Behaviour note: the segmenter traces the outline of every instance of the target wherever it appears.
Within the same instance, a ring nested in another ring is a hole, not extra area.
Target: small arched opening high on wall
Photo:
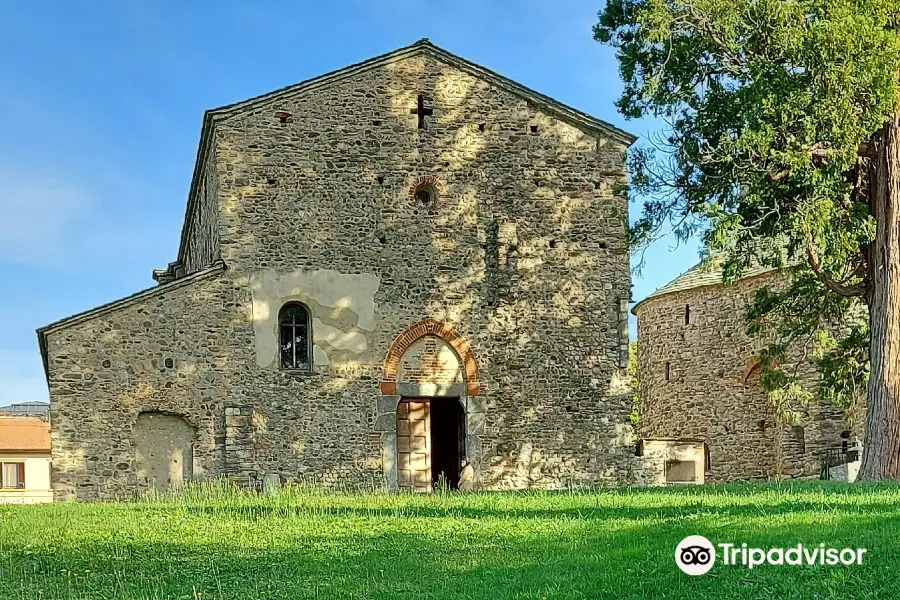
[[[449,486],[472,490],[480,480],[481,449],[485,426],[485,406],[476,358],[467,340],[450,325],[431,319],[424,319],[404,329],[395,336],[385,355],[375,427],[381,438],[383,472],[388,490],[430,491],[441,473],[448,473]],[[437,429],[432,429],[432,419]]]

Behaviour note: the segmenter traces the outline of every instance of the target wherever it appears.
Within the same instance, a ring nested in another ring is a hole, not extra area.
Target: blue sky
[[[643,137],[658,128],[657,122],[623,120],[613,106],[621,88],[613,52],[592,40],[591,29],[603,1],[400,0],[311,2],[110,0],[4,2],[0,10],[0,324],[0,403],[48,399],[34,330],[41,325],[154,285],[149,273],[174,259],[204,110],[248,98],[374,56],[427,37],[440,46]],[[650,250],[644,275],[634,280],[634,296],[638,300],[696,262],[696,245],[674,249],[672,241],[662,241]]]

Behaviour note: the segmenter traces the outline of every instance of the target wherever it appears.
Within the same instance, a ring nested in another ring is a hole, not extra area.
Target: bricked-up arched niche
[[[758,356],[754,356],[748,360],[741,376],[741,382],[746,386],[749,382],[752,376],[756,376],[761,369],[761,362]]]
[[[761,379],[764,363],[757,357],[752,357],[747,362],[741,375],[742,401],[730,411],[729,418],[732,424],[732,430],[726,433],[730,438],[727,451],[722,448],[719,454],[727,454],[717,460],[717,467],[729,464],[741,465],[742,461],[746,461],[740,468],[727,477],[747,479],[766,479],[778,476],[781,468],[783,444],[779,440],[780,425]],[[714,452],[720,441],[714,438],[710,440]]]
[[[408,350],[420,339],[431,336],[439,338],[448,344],[455,352],[462,364],[465,380],[466,396],[476,396],[480,394],[480,385],[478,377],[478,367],[476,359],[466,339],[448,324],[439,322],[432,319],[425,319],[407,328],[395,337],[389,349],[384,362],[384,372],[381,384],[381,395],[396,395],[398,378],[401,361]]]
[[[142,412],[138,416],[133,429],[137,475],[140,481],[145,482],[161,493],[178,487],[193,477],[193,449],[196,432],[195,428],[183,418],[177,415],[158,412]]]

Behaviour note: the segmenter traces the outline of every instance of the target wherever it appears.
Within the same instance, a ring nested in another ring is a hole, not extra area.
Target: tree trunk
[[[867,295],[870,324],[870,376],[868,386],[866,432],[859,479],[871,481],[888,480],[900,480],[900,113],[881,130],[875,145],[875,151],[870,170],[870,209],[876,223],[876,236],[869,249],[869,290]]]

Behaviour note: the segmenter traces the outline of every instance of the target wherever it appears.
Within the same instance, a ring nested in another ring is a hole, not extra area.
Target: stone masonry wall
[[[839,409],[821,402],[813,402],[806,408],[800,407],[802,422],[795,426],[778,421],[761,383],[759,366],[754,363],[762,342],[745,334],[744,315],[756,289],[763,285],[778,286],[784,275],[771,273],[742,280],[731,286],[718,285],[695,288],[651,298],[637,307],[639,346],[638,350],[641,438],[698,438],[706,441],[710,454],[710,469],[706,474],[707,482],[788,477],[817,477],[819,473],[819,456],[824,449],[841,445],[841,432],[847,429]],[[814,390],[819,377],[812,363],[802,359],[799,348],[792,352],[804,386]],[[685,306],[690,306],[690,325],[685,325]]]
[[[386,349],[396,333],[427,316],[453,325],[471,343],[483,374],[488,418],[483,453],[492,466],[482,474],[488,485],[555,486],[563,482],[615,480],[624,474],[620,429],[627,429],[627,378],[619,371],[618,301],[630,293],[624,230],[625,202],[611,193],[624,176],[624,147],[601,135],[589,135],[466,73],[423,55],[389,65],[290,99],[280,100],[234,116],[216,126],[222,209],[222,254],[234,279],[325,268],[344,274],[374,274],[380,283],[374,295],[377,317],[371,330],[353,325],[355,306],[340,307],[350,326],[333,323],[334,309],[311,306],[315,317],[350,334],[362,334],[367,342],[352,355],[316,370],[323,376],[342,379],[345,408],[363,415],[374,407],[370,381],[377,380]],[[410,191],[424,179],[438,192],[433,205],[422,206]],[[421,130],[411,111],[421,93],[434,112]],[[259,459],[274,468],[283,463],[280,454]],[[275,295],[268,304],[273,307],[289,298]],[[290,114],[284,124],[275,114]]]
[[[224,410],[230,394],[230,370],[235,358],[227,342],[232,332],[232,324],[245,320],[238,305],[228,297],[229,280],[213,274],[213,278],[177,285],[109,314],[90,319],[48,335],[49,377],[54,488],[58,499],[110,497],[131,494],[145,487],[147,482],[138,478],[133,430],[139,414],[150,411],[181,416],[198,431],[194,449],[195,477],[224,472]]]
[[[198,429],[197,461],[205,475],[226,473],[246,481],[269,474],[343,484],[382,479],[382,439],[373,428],[379,402],[383,360],[393,338],[411,324],[428,317],[453,326],[470,343],[480,370],[481,397],[471,401],[484,409],[480,485],[498,489],[629,482],[634,464],[629,381],[622,362],[621,305],[631,291],[625,234],[626,202],[612,191],[624,178],[624,144],[597,132],[586,133],[518,97],[423,53],[310,91],[242,109],[216,123],[214,136],[219,248],[228,269],[214,281],[193,284],[158,300],[50,333],[51,383],[61,496],[102,497],[133,487],[129,421],[142,407],[181,414]],[[313,373],[287,373],[278,368],[275,314],[288,301],[302,302],[311,312],[315,341]],[[420,93],[434,111],[420,130],[412,113]],[[422,204],[413,192],[423,182],[436,192],[432,202]],[[174,358],[174,371],[159,364],[166,355]],[[116,367],[103,369],[102,359],[111,359]]]
[[[194,273],[208,266],[219,257],[218,173],[213,149],[205,164],[205,168],[200,179],[198,195],[200,200],[187,216],[186,244],[184,250],[184,268],[186,274]]]

